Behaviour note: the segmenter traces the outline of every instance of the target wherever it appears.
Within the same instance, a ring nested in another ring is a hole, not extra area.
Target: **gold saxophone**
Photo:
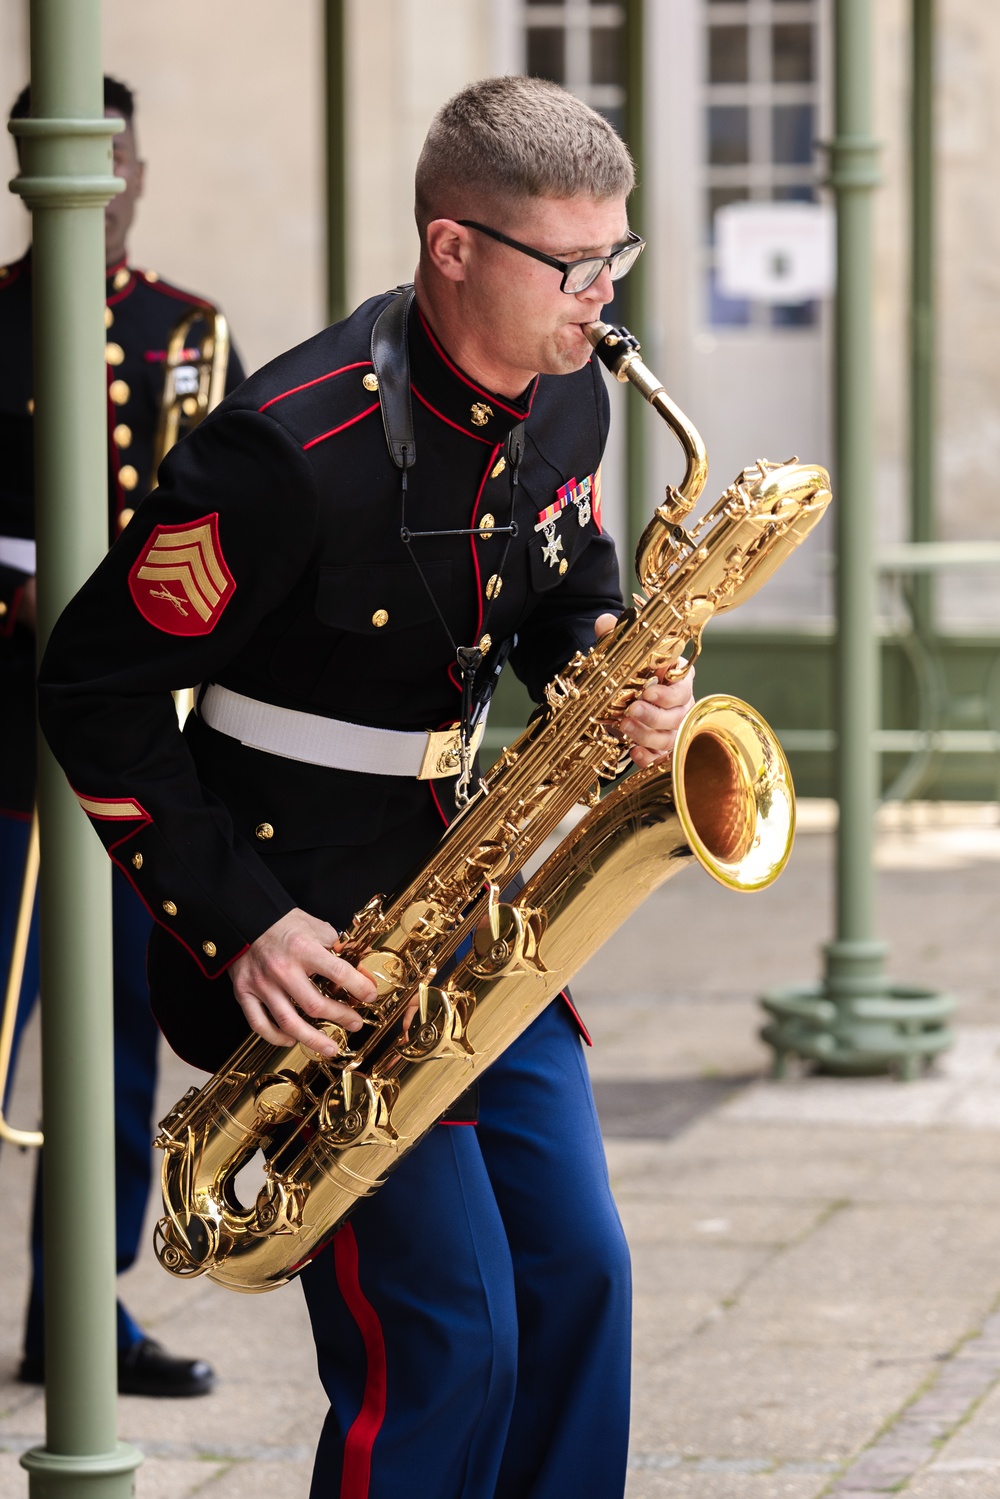
[[[708,463],[701,439],[638,356],[638,343],[627,331],[596,322],[587,331],[599,356],[619,379],[632,382],[667,421],[688,458],[684,481],[668,492],[639,543],[635,567],[645,592],[591,651],[577,654],[547,688],[544,709],[491,768],[418,877],[390,900],[374,895],[343,935],[342,957],[363,965],[378,987],[373,1004],[356,1006],[366,1023],[354,1042],[333,1022],[321,1026],[342,1048],[330,1062],[299,1044],[280,1048],[252,1035],[204,1087],[191,1089],[161,1123],[163,1216],[156,1228],[156,1252],[163,1266],[177,1276],[201,1275],[243,1292],[265,1291],[288,1280],[326,1244],[358,1202],[369,1196],[475,1078],[518,1037],[646,895],[694,859],[731,890],[757,890],[771,884],[788,860],[794,831],[794,798],[786,760],[771,730],[749,706],[725,695],[703,699],[691,709],[678,733],[671,770],[661,764],[633,773],[601,799],[600,782],[617,779],[630,761],[615,727],[656,670],[697,649],[705,622],[753,593],[813,528],[830,501],[829,476],[820,466],[760,462],[745,471],[693,530],[680,525],[704,487]],[[511,901],[499,894],[578,802],[590,809]],[[243,1202],[236,1176],[262,1151],[264,1182],[252,1201]]]

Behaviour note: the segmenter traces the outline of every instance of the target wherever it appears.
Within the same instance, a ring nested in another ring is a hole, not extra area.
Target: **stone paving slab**
[[[960,1033],[954,1048],[940,1057],[932,1074],[900,1088],[894,1079],[868,1078],[793,1078],[780,1083],[762,1080],[734,1096],[722,1106],[720,1117],[736,1121],[802,1124],[836,1124],[849,1127],[886,1126],[976,1128],[1000,1130],[1000,1027],[972,1027]]]
[[[749,1475],[726,1471],[713,1472],[680,1470],[663,1472],[649,1471],[629,1475],[625,1499],[813,1499],[822,1494],[826,1480],[816,1475],[779,1473],[775,1474]]]

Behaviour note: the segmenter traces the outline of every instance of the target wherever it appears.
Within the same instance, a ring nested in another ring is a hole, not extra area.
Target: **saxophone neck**
[[[705,487],[708,471],[707,451],[703,439],[693,424],[668,396],[662,383],[639,356],[640,343],[628,330],[598,321],[583,326],[584,330],[598,357],[619,382],[632,384],[654,408],[670,428],[685,454],[686,470],[681,484],[668,495],[673,519],[677,521],[692,510]]]

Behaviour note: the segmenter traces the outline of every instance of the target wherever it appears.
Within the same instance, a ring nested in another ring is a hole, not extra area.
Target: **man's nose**
[[[614,296],[614,284],[612,280],[609,267],[605,265],[596,280],[579,295],[583,298],[590,299],[603,305],[612,301]]]

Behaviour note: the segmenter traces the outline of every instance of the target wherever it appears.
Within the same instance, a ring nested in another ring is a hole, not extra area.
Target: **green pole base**
[[[862,1076],[896,1072],[902,1080],[915,1079],[931,1059],[954,1044],[954,1035],[945,1023],[955,1010],[954,996],[919,987],[889,984],[882,972],[885,943],[841,940],[826,947],[827,974],[823,983],[770,990],[760,1001],[772,1019],[761,1029],[761,1038],[774,1050],[773,1076],[783,1078],[792,1055],[814,1064],[817,1071],[840,1076]]]
[[[143,1462],[143,1455],[136,1447],[119,1442],[111,1452],[96,1454],[76,1455],[51,1452],[43,1447],[31,1449],[22,1455],[20,1462],[29,1474],[29,1499],[131,1499],[135,1492],[135,1470]]]

